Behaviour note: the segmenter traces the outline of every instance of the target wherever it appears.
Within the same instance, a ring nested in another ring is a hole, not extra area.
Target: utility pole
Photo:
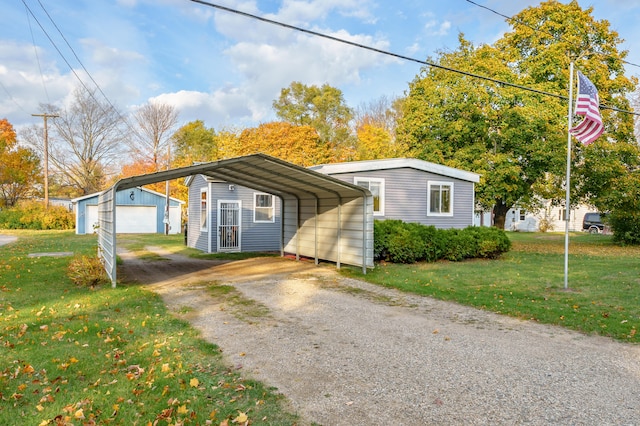
[[[45,207],[48,208],[49,206],[49,200],[48,177],[48,129],[47,122],[48,118],[56,118],[60,116],[53,114],[42,113],[44,114],[32,114],[32,116],[39,117],[43,117],[44,123],[44,191]]]

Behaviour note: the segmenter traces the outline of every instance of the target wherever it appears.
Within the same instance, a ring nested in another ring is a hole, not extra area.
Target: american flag
[[[604,130],[602,119],[599,109],[599,102],[597,90],[591,81],[578,71],[578,96],[576,100],[576,107],[575,114],[584,116],[584,120],[574,127],[569,130],[580,142],[586,145],[590,144],[602,134]]]

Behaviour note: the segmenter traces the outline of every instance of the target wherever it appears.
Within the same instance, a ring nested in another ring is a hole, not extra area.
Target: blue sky
[[[326,83],[342,90],[349,106],[354,107],[386,97],[391,98],[404,94],[409,82],[420,72],[420,65],[303,34],[218,10],[186,0],[10,0],[0,16],[0,118],[7,118],[17,127],[30,124],[41,124],[41,119],[30,115],[40,112],[40,103],[64,104],[81,79],[88,88],[95,88],[94,79],[111,103],[126,113],[149,101],[158,101],[174,105],[180,113],[180,125],[198,118],[217,130],[227,127],[249,127],[276,119],[271,106],[282,89],[294,81],[318,85]],[[455,50],[459,31],[476,44],[493,43],[509,28],[503,18],[464,0],[210,0],[214,3],[422,60],[441,50]],[[579,2],[583,8],[593,5],[596,20],[606,19],[626,42],[621,47],[629,51],[628,61],[640,65],[640,3],[636,0],[591,0]],[[478,3],[509,16],[540,2],[524,0],[473,0]],[[640,75],[640,67],[628,66],[627,75]]]

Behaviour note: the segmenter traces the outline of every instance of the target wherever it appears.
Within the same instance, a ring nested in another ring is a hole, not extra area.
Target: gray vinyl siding
[[[230,183],[224,182],[208,182],[201,174],[194,177],[189,187],[189,219],[188,246],[193,247],[205,252],[209,252],[209,243],[212,252],[217,252],[217,212],[219,200],[234,201],[240,201],[242,209],[241,213],[240,236],[240,250],[244,252],[261,251],[279,251],[281,244],[280,208],[281,204],[279,197],[274,196],[275,210],[275,221],[270,223],[254,222],[254,194],[259,191],[233,184],[234,191],[229,190]],[[200,231],[200,198],[201,188],[210,188],[207,207],[209,213],[207,231]]]
[[[201,188],[207,188],[207,183],[202,175],[197,175],[194,178],[189,187],[188,196],[188,229],[187,246],[198,249],[205,252],[208,252],[208,232],[202,232],[200,229],[200,200]],[[209,224],[208,229],[210,229],[210,221],[207,223]],[[211,201],[209,198],[208,200],[209,204]]]
[[[433,225],[439,228],[464,228],[473,224],[474,198],[474,183],[467,181],[422,171],[410,168],[399,168],[395,169],[331,174],[331,176],[350,183],[355,183],[355,178],[369,178],[384,179],[384,216],[374,215],[374,220],[396,219],[428,225]],[[453,216],[427,216],[427,194],[429,181],[453,183]]]

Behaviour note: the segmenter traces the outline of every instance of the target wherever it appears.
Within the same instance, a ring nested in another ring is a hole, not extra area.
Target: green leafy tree
[[[482,206],[493,208],[496,226],[503,226],[505,213],[516,203],[523,205],[534,203],[539,197],[559,197],[562,192],[567,133],[566,102],[556,97],[539,94],[437,69],[426,69],[411,83],[399,134],[407,143],[415,156],[482,173],[477,199]],[[616,48],[621,41],[606,21],[594,21],[591,8],[584,10],[574,0],[566,5],[553,0],[524,10],[512,19],[513,31],[508,33],[493,46],[474,47],[461,37],[460,47],[454,52],[440,54],[436,62],[442,65],[564,96],[569,92],[569,65],[571,61],[598,87],[602,103],[628,110],[627,94],[635,87],[635,81],[624,76],[623,61],[627,53]],[[606,133],[593,144],[586,147],[574,143],[572,184],[576,198],[589,196],[596,205],[605,187],[599,187],[587,166],[590,156],[597,163],[602,152],[633,149],[633,121],[629,115],[605,110],[603,116],[606,126]],[[621,166],[628,170],[631,164]]]
[[[39,158],[36,152],[32,150],[18,145],[16,134],[14,129],[10,122],[6,119],[0,119],[0,207],[12,207],[20,200],[32,195],[36,186],[41,183],[42,177]]]
[[[213,128],[207,128],[202,120],[197,120],[188,123],[179,128],[171,137],[174,148],[174,152],[173,161],[175,166],[187,166],[199,162],[212,161],[218,159],[217,134]]]
[[[477,188],[477,202],[487,210],[493,209],[496,227],[503,227],[507,211],[517,202],[533,199],[532,185],[544,178],[547,171],[560,171],[563,163],[563,144],[566,138],[561,131],[561,105],[559,101],[543,99],[540,95],[527,92],[511,87],[498,87],[495,83],[433,67],[426,70],[410,84],[410,92],[403,104],[403,117],[398,127],[398,138],[406,144],[412,156],[430,161],[473,171],[483,176]],[[460,35],[460,46],[455,52],[441,53],[437,61],[440,65],[519,84],[518,76],[513,74],[502,51],[490,46],[475,47]]]
[[[279,98],[273,102],[273,107],[278,117],[282,120],[298,126],[311,126],[316,130],[322,143],[335,145],[345,159],[350,157],[353,152],[354,139],[351,132],[350,123],[353,117],[353,111],[345,103],[342,92],[338,89],[326,84],[319,87],[314,85],[308,86],[298,82],[294,82],[287,88],[282,89]]]

